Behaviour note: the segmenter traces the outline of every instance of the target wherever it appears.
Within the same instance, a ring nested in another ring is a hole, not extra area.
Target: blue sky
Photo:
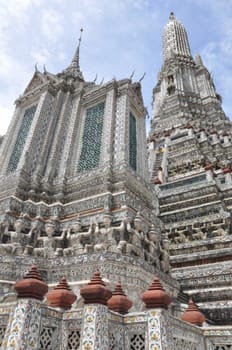
[[[24,90],[33,75],[35,62],[42,71],[45,63],[48,71],[58,73],[68,65],[74,53],[81,27],[84,28],[81,50],[80,65],[86,81],[92,81],[97,73],[99,83],[104,76],[104,81],[129,77],[135,69],[134,80],[139,80],[145,71],[146,75],[142,82],[144,101],[151,115],[151,101],[152,89],[156,83],[157,73],[162,64],[162,32],[171,11],[175,13],[176,17],[182,22],[187,30],[191,49],[193,57],[198,51],[201,55],[204,63],[212,73],[218,92],[223,96],[223,106],[227,115],[232,119],[232,105],[231,98],[232,80],[231,76],[232,60],[232,0],[227,0],[55,0],[0,0],[0,134],[4,134],[14,111],[14,101]]]

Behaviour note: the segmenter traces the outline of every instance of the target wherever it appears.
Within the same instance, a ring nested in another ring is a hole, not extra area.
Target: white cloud
[[[0,122],[1,120],[0,127],[0,135],[4,135],[7,131],[7,129],[9,125],[11,118],[12,118],[14,109],[12,105],[12,108],[8,108],[2,107],[0,105]]]
[[[63,31],[62,22],[62,17],[57,11],[53,10],[47,10],[43,12],[41,21],[42,27],[42,32],[46,38],[48,40],[55,41],[59,40],[59,38]]]
[[[39,50],[33,50],[31,53],[32,59],[33,57],[33,62],[38,63],[38,65],[41,65],[46,64],[51,55],[49,51],[48,52],[47,48],[43,48]]]
[[[9,0],[5,1],[1,1],[0,12],[0,30],[2,35],[2,30],[6,31],[13,28],[13,27],[18,29],[16,30],[20,30],[24,29],[29,20],[28,15],[27,17],[29,7],[31,7],[32,1],[33,0]]]

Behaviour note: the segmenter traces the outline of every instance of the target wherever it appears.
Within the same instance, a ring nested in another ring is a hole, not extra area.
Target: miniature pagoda
[[[232,324],[232,304],[231,277],[232,260],[231,209],[232,180],[231,175],[232,147],[232,125],[222,109],[221,98],[217,92],[211,75],[205,66],[199,54],[192,58],[186,30],[171,12],[169,20],[164,29],[163,38],[163,64],[158,76],[158,81],[153,91],[153,113],[149,138],[149,164],[151,180],[156,186],[159,205],[159,217],[166,228],[162,231],[169,242],[172,271],[172,276],[181,282],[182,291],[188,294],[194,295],[195,299],[212,322],[218,324]]]

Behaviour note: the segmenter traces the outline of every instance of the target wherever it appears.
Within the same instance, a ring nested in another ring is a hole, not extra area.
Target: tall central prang
[[[190,49],[186,30],[171,12],[169,20],[163,31],[163,64],[158,76],[158,81],[153,91],[153,114],[149,139],[149,164],[151,179],[156,186],[159,203],[159,216],[165,226],[164,232],[169,243],[171,257],[172,273],[181,283],[183,291],[192,295],[204,311],[212,321],[220,324],[231,323],[232,319],[232,295],[230,285],[232,263],[231,248],[232,244],[231,227],[231,196],[232,184],[231,180],[232,150],[231,146],[232,136],[231,123],[223,111],[220,96],[216,91],[212,76],[204,65],[199,53],[193,60]]]

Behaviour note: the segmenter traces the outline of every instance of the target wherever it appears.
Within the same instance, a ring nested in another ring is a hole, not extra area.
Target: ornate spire
[[[79,57],[80,51],[80,47],[82,36],[83,29],[81,27],[80,32],[80,36],[78,40],[78,45],[70,65],[62,72],[68,77],[70,77],[79,78],[80,80],[84,80],[82,72],[80,70]]]
[[[195,63],[200,66],[204,66],[202,59],[199,53],[197,53],[195,57]]]
[[[182,23],[177,20],[173,12],[171,12],[169,17],[169,21],[165,27],[164,29],[163,36],[163,55],[164,61],[170,58],[174,55],[178,55],[187,56],[191,57],[191,54],[188,40],[187,33]]]
[[[80,36],[78,40],[79,42],[72,60],[71,65],[72,65],[78,69],[78,71],[80,71],[79,58],[80,47],[82,36],[83,28],[81,28],[80,31]]]

